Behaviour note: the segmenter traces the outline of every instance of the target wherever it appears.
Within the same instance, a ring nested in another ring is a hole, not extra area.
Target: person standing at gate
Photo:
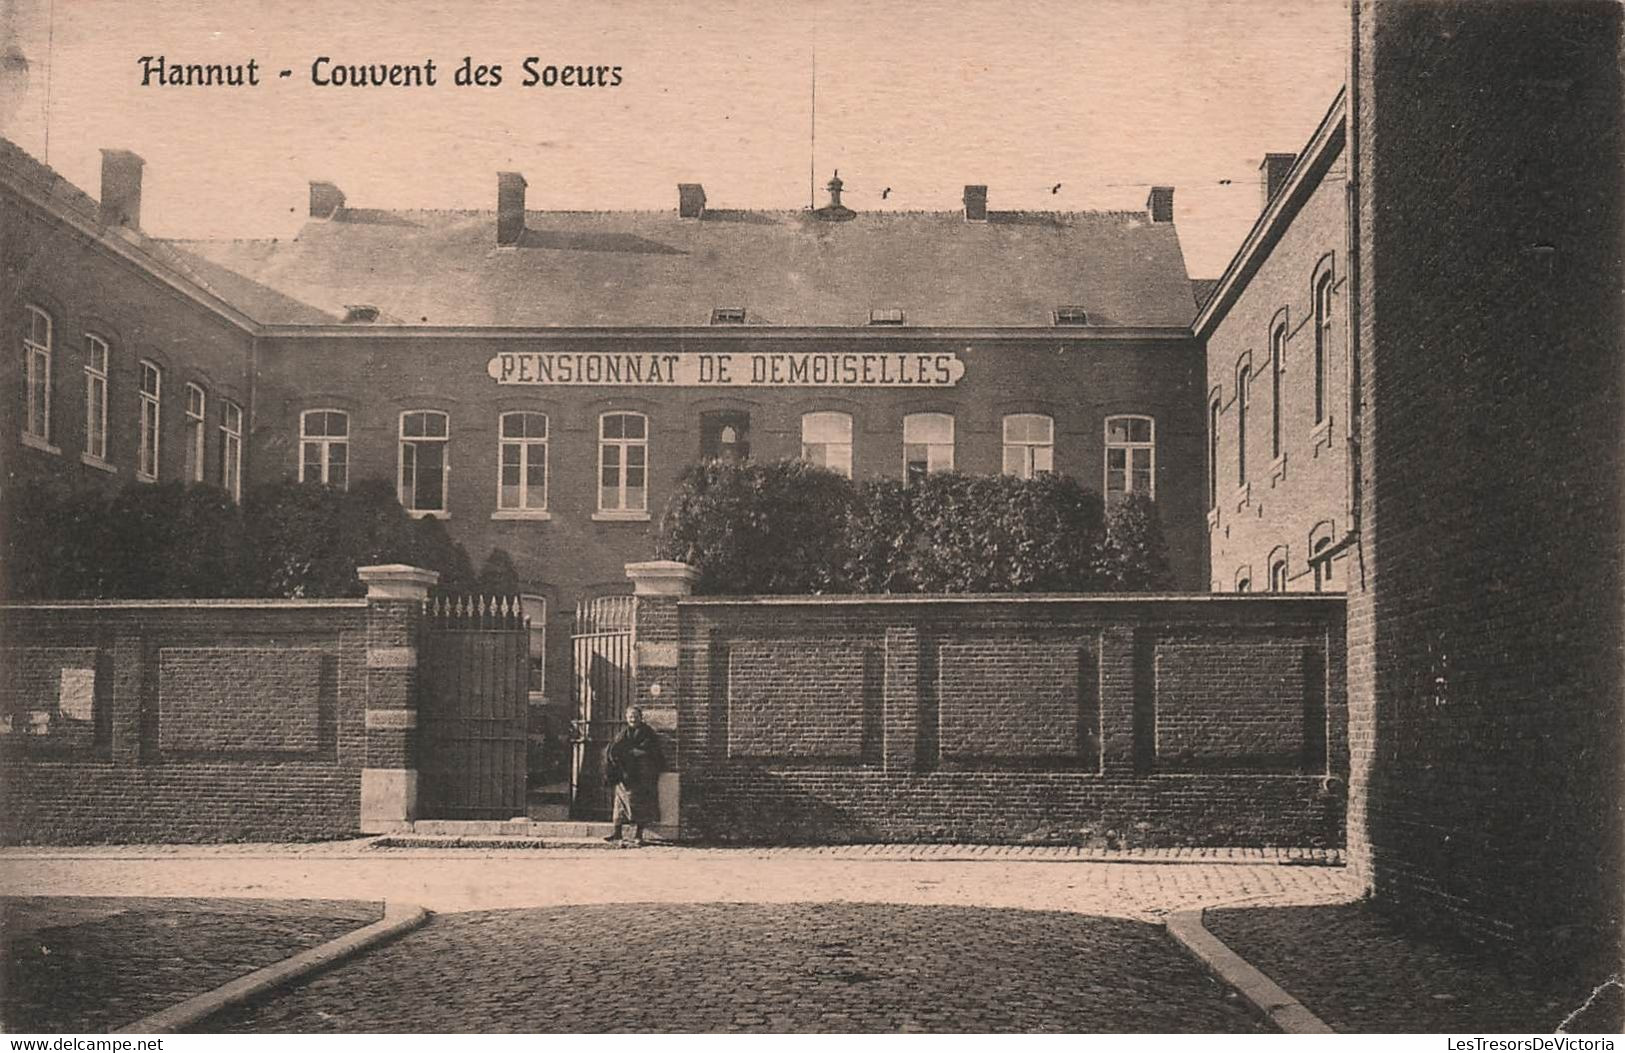
[[[626,727],[606,751],[604,772],[606,784],[614,787],[613,832],[605,840],[611,842],[622,841],[623,826],[629,822],[633,827],[633,838],[627,843],[635,847],[641,846],[643,826],[658,818],[657,784],[659,775],[665,766],[658,734],[643,721],[641,707],[631,705],[626,712]]]

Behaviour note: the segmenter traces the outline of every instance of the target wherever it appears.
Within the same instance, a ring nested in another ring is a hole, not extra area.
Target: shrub
[[[1099,569],[1104,589],[1120,592],[1137,592],[1167,590],[1172,586],[1172,577],[1168,563],[1166,542],[1154,500],[1139,494],[1129,494],[1113,504],[1107,521],[1105,542],[1101,552]]]
[[[1086,591],[1098,587],[1097,566],[1102,523],[1099,498],[1068,477],[1045,474],[1028,481],[1009,476],[976,477],[953,473],[927,475],[902,493],[900,517],[898,495],[891,485],[868,484],[860,493],[860,505],[878,505],[879,513],[865,516],[865,526],[878,522],[888,524],[878,534],[868,529],[866,540],[880,543],[879,552],[866,552],[851,577],[865,576],[876,584],[874,570],[899,557],[904,565],[885,591],[954,592]],[[907,534],[899,532],[899,518],[907,523]]]
[[[686,469],[663,516],[656,548],[659,557],[680,560],[698,569],[697,592],[715,594],[797,594],[831,592],[842,588],[846,520],[852,497],[852,484],[839,474],[795,460],[768,464],[713,461]]]
[[[504,549],[494,548],[481,566],[477,579],[477,591],[483,594],[504,595],[520,592],[520,584],[517,571],[510,556]]]
[[[109,548],[112,540],[107,511],[107,498],[100,491],[78,491],[57,476],[19,482],[5,495],[3,527],[3,564],[5,571],[5,596],[15,600],[58,598],[92,598],[113,596],[106,579],[110,575]]]

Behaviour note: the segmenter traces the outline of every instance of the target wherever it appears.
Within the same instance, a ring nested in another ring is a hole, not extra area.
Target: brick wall
[[[1339,597],[1230,597],[1052,598],[1048,597],[692,599],[677,602],[680,642],[677,749],[684,835],[729,840],[953,840],[1111,845],[1249,845],[1342,846],[1346,770],[1343,600]]]
[[[1351,850],[1379,903],[1419,923],[1441,925],[1517,952],[1573,965],[1597,952],[1596,979],[1619,969],[1625,846],[1622,798],[1621,572],[1622,324],[1620,299],[1621,9],[1615,3],[1503,4],[1383,3],[1361,5],[1356,67],[1363,423],[1363,587],[1350,595]]]
[[[1344,139],[1339,106],[1314,155],[1306,161],[1303,182],[1246,261],[1251,271],[1239,279],[1235,299],[1205,322],[1209,419],[1217,403],[1216,494],[1208,509],[1212,590],[1229,592],[1244,575],[1255,592],[1269,589],[1272,561],[1286,559],[1289,591],[1315,591],[1318,581],[1308,558],[1315,542],[1338,543],[1346,529],[1349,416],[1346,378],[1347,284]],[[1340,555],[1318,585],[1327,592],[1344,590],[1348,560]],[[1245,483],[1241,474],[1239,423],[1243,369],[1250,370],[1246,394]],[[1315,296],[1322,280],[1330,280],[1329,325],[1317,327]],[[1286,332],[1279,377],[1279,406],[1272,371],[1273,336],[1283,326]],[[1323,356],[1321,416],[1316,419],[1316,345]],[[1280,413],[1280,450],[1274,446],[1274,417]]]
[[[241,327],[171,287],[144,266],[122,256],[116,248],[140,257],[132,236],[87,219],[93,233],[82,231],[37,209],[9,191],[0,191],[0,331],[4,331],[5,353],[0,359],[0,480],[50,476],[86,486],[115,487],[135,480],[139,442],[141,360],[151,361],[161,369],[158,479],[181,480],[186,463],[187,384],[205,391],[205,482],[220,485],[222,405],[229,399],[243,411],[245,476],[250,455],[246,436],[252,404],[252,337]],[[20,340],[29,305],[42,309],[52,321],[50,425],[46,447],[25,443],[25,372]],[[93,334],[107,344],[107,455],[104,462],[87,455],[86,334]],[[78,208],[94,218],[94,203],[80,202]],[[56,202],[64,207],[69,193],[58,188]]]
[[[8,675],[0,693],[0,749],[5,773],[0,795],[4,840],[12,842],[275,840],[347,835],[358,830],[361,773],[366,757],[367,609],[364,601],[185,601],[11,606],[0,608]]]

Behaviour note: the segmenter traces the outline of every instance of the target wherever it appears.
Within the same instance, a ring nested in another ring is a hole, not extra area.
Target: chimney
[[[102,149],[100,215],[103,222],[109,225],[120,225],[139,230],[142,186],[143,159],[131,151],[119,149]]]
[[[967,221],[985,222],[987,218],[987,185],[965,185],[963,193],[964,216]]]
[[[1295,153],[1266,153],[1260,167],[1262,202],[1261,208],[1267,209],[1282,188],[1297,158]]]
[[[702,184],[692,183],[683,183],[678,185],[679,199],[679,218],[698,219],[702,217],[706,202],[706,197]]]
[[[497,241],[499,246],[517,246],[525,230],[525,194],[527,183],[522,174],[515,172],[498,172]]]
[[[1169,223],[1173,221],[1173,202],[1174,188],[1167,186],[1152,186],[1146,204],[1146,208],[1149,220],[1153,223]]]
[[[322,181],[310,181],[309,186],[309,216],[313,219],[330,219],[345,205],[345,195],[334,183]]]

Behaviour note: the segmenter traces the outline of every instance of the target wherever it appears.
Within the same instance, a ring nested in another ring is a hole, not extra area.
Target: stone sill
[[[1285,479],[1287,455],[1284,450],[1271,464],[1269,468],[1270,481],[1272,488]]]
[[[93,468],[112,474],[116,474],[118,470],[117,467],[103,459],[86,452],[81,454],[81,463]]]
[[[438,510],[419,510],[407,509],[406,511],[410,518],[417,519],[434,518],[444,520],[451,518],[450,513],[446,511]]]
[[[1236,491],[1234,496],[1236,509],[1238,513],[1251,504],[1251,486],[1250,482],[1241,485]]]
[[[620,511],[595,511],[591,516],[592,521],[601,522],[648,522],[652,518],[647,511]]]
[[[61,449],[42,437],[24,431],[21,435],[21,441],[23,445],[44,452],[60,456]]]
[[[504,521],[548,521],[552,519],[551,513],[546,510],[512,509],[498,509],[491,514],[490,519]]]

